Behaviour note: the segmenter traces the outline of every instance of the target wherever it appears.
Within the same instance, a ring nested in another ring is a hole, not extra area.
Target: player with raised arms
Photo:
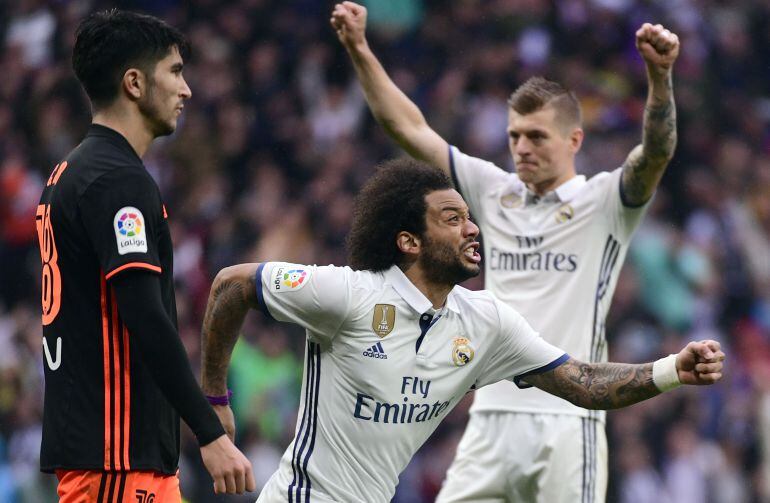
[[[588,363],[574,358],[543,339],[515,310],[488,292],[467,290],[456,284],[479,274],[478,228],[470,219],[467,205],[446,174],[428,165],[406,158],[389,162],[372,177],[357,196],[348,243],[351,267],[313,266],[279,262],[241,264],[221,270],[211,288],[202,331],[202,385],[206,394],[226,396],[228,364],[247,311],[253,308],[276,320],[298,324],[306,330],[305,368],[295,436],[260,496],[258,502],[387,502],[392,499],[400,472],[437,426],[466,393],[506,379],[522,387],[533,386],[579,407],[605,409],[627,406],[683,384],[712,384],[721,378],[724,355],[716,341],[691,342],[677,354],[646,364]],[[234,416],[228,405],[214,406],[228,434],[235,434]]]
[[[335,5],[330,21],[352,62],[373,115],[391,137],[411,156],[429,163],[450,175],[483,231],[485,251],[485,286],[506,304],[519,311],[546,340],[585,362],[602,362],[608,360],[604,323],[628,245],[674,152],[676,141],[676,116],[672,87],[672,68],[680,50],[677,36],[662,26],[644,23],[636,33],[636,46],[647,68],[648,95],[643,118],[642,142],[630,152],[622,167],[587,178],[576,173],[575,158],[584,140],[580,105],[575,95],[560,84],[535,76],[510,94],[507,133],[515,174],[462,152],[435,133],[414,103],[395,86],[369,47],[365,36],[366,8],[348,1]],[[519,389],[510,383],[502,382],[476,392],[468,425],[437,501],[443,503],[459,501],[535,501],[547,503],[604,502],[607,482],[607,450],[603,412],[584,410],[537,389]]]

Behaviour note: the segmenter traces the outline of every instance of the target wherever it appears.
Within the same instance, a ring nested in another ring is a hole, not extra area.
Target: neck
[[[441,309],[445,304],[449,293],[455,285],[439,284],[428,279],[426,274],[415,262],[407,268],[402,270],[407,277],[431,303],[434,309]]]
[[[543,196],[549,192],[554,190],[576,176],[574,168],[564,174],[563,176],[551,179],[538,183],[528,183],[526,187],[538,196]]]
[[[152,142],[154,137],[145,125],[141,116],[137,113],[132,113],[117,106],[98,111],[94,114],[92,122],[112,129],[123,135],[135,151],[139,157],[143,157]]]

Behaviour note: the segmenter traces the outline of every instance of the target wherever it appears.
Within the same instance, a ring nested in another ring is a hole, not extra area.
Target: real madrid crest
[[[382,338],[388,335],[393,330],[395,323],[395,306],[388,304],[376,304],[375,307],[372,322],[372,329],[378,336]]]
[[[561,205],[557,211],[555,219],[559,223],[563,223],[572,219],[574,215],[574,210],[571,205],[565,203],[565,204]]]
[[[463,366],[471,362],[474,356],[475,352],[469,340],[463,337],[457,337],[453,339],[452,357],[453,361],[456,366]]]

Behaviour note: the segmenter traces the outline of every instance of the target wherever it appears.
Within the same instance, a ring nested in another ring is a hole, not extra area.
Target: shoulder
[[[461,317],[467,322],[476,323],[482,320],[488,322],[494,322],[499,319],[498,309],[498,301],[491,292],[484,290],[475,291],[469,290],[460,286],[455,286],[451,293],[453,302],[456,303],[457,309],[460,313]]]

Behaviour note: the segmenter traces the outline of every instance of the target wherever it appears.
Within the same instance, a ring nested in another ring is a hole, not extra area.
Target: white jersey
[[[621,169],[597,174],[588,180],[582,175],[575,177],[542,197],[535,196],[514,173],[508,173],[491,163],[467,155],[450,147],[450,166],[454,183],[470,208],[471,216],[480,227],[484,248],[485,287],[499,299],[516,310],[550,343],[563,349],[574,358],[589,362],[605,362],[607,358],[604,324],[618,276],[632,235],[648,205],[637,208],[626,207],[621,201],[620,186]],[[487,410],[544,413],[564,413],[604,419],[604,412],[590,412],[535,388],[520,389],[504,381],[476,392],[472,412]]]
[[[519,380],[523,376],[557,367],[569,357],[561,350],[544,341],[520,315],[485,291],[473,292],[456,286],[449,295],[445,306],[439,313],[397,266],[381,273],[328,266],[322,267],[280,263],[262,264],[257,273],[257,293],[261,310],[276,319],[303,325],[307,334],[306,362],[294,441],[286,449],[278,469],[261,493],[259,502],[288,501],[346,501],[388,502],[394,494],[399,474],[445,416],[468,391],[505,379]]]

